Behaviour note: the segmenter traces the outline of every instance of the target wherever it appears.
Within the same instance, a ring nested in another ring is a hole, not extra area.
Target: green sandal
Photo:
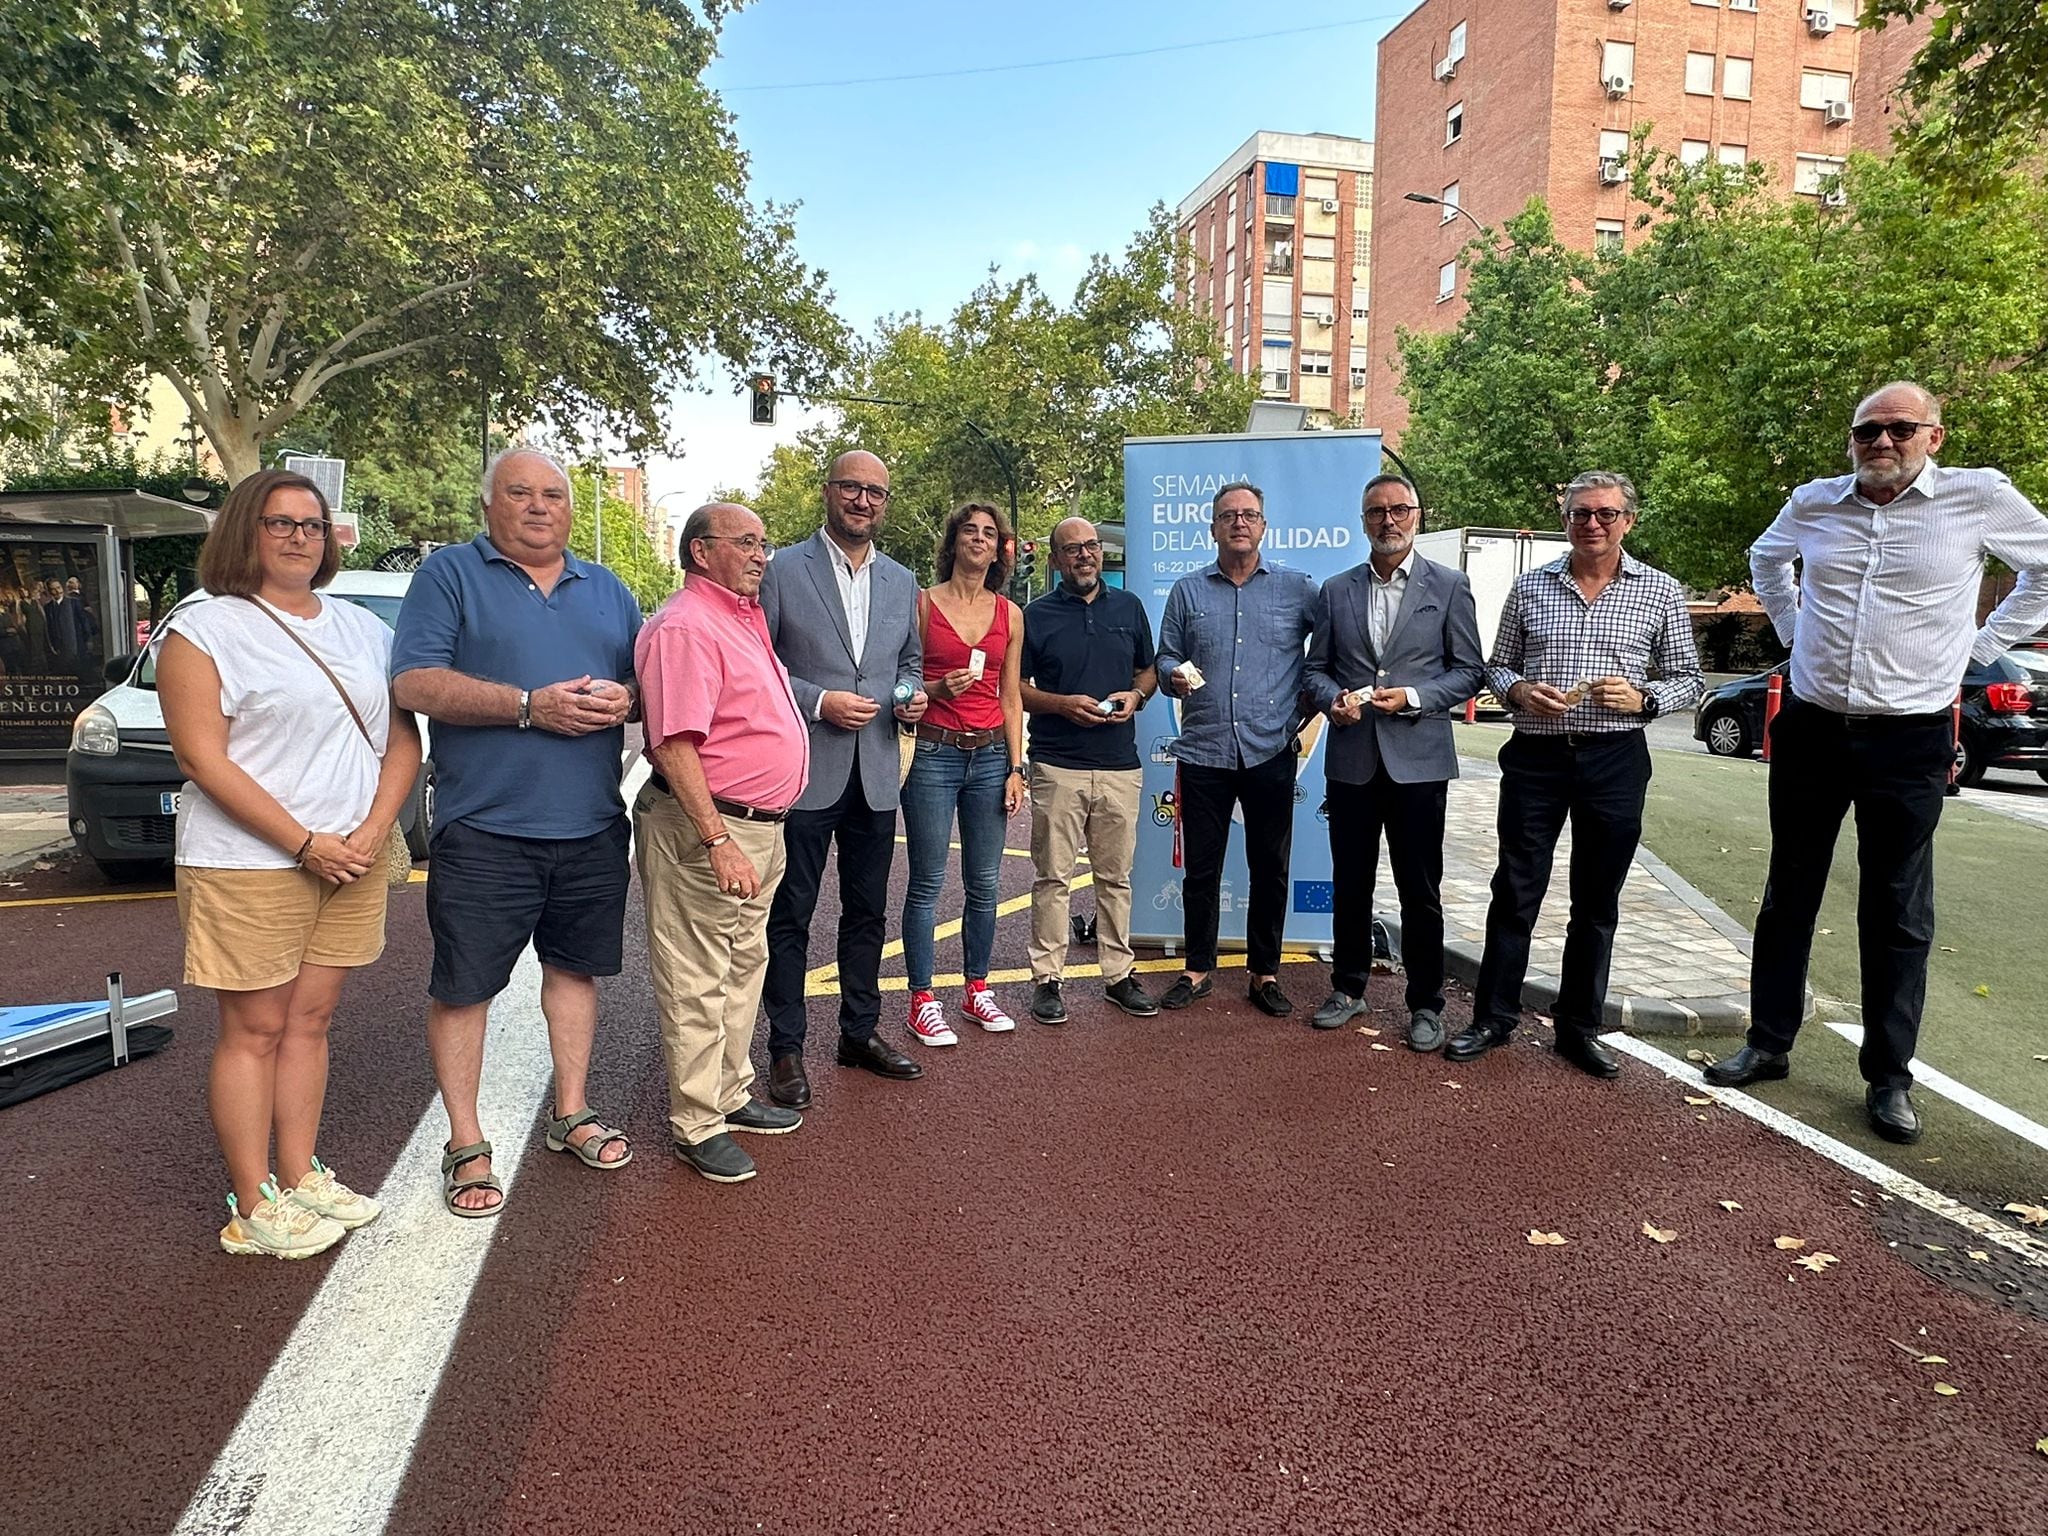
[[[603,1123],[596,1111],[587,1108],[574,1115],[550,1119],[544,1140],[549,1151],[573,1153],[584,1165],[602,1171],[612,1171],[623,1167],[632,1160],[633,1154],[625,1133],[611,1129]],[[583,1125],[597,1123],[600,1132],[579,1143],[569,1141],[570,1134]],[[602,1149],[613,1142],[627,1143],[625,1154],[619,1159],[608,1161],[601,1157]]]
[[[451,1214],[464,1218],[494,1217],[502,1210],[505,1198],[502,1184],[494,1174],[460,1180],[454,1178],[454,1169],[465,1162],[480,1158],[491,1158],[493,1148],[487,1140],[473,1144],[446,1151],[442,1160],[443,1192],[444,1205]],[[480,1188],[495,1191],[500,1198],[490,1205],[474,1209],[456,1204],[456,1197],[466,1191]]]

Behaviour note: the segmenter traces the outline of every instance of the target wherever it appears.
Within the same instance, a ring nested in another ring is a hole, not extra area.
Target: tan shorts
[[[291,982],[305,963],[350,969],[376,961],[384,949],[388,887],[380,870],[348,885],[336,886],[302,869],[234,869],[179,866],[176,871],[177,902],[186,941],[184,983],[231,991],[261,990]]]

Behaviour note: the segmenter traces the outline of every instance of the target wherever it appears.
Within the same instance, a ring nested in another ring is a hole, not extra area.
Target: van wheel
[[[435,797],[433,765],[429,762],[423,764],[404,818],[407,826],[406,839],[409,853],[416,864],[428,862]]]

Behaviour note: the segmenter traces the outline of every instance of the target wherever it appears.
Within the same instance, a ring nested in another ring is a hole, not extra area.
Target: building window
[[[1451,298],[1455,295],[1457,263],[1452,260],[1441,265],[1439,271],[1439,283],[1437,299],[1440,303]]]
[[[1692,0],[1692,4],[1718,8],[1719,4],[1719,0]]]
[[[1360,172],[1356,177],[1356,203],[1358,210],[1362,213],[1370,209],[1372,205],[1372,178],[1370,173]]]
[[[1686,139],[1681,141],[1680,152],[1681,164],[1688,167],[1700,166],[1708,160],[1712,148],[1708,141]]]
[[[1456,143],[1462,138],[1464,110],[1462,100],[1447,109],[1446,118],[1445,141],[1446,146]]]
[[[1756,12],[1757,8],[1757,0],[1729,0],[1728,8],[1732,11]]]
[[[1602,130],[1599,136],[1599,157],[1603,160],[1624,158],[1628,153],[1630,148],[1630,136],[1626,131],[1616,130]]]
[[[1305,260],[1335,260],[1335,238],[1330,236],[1304,236],[1301,241],[1301,254]]]
[[[1234,186],[1229,192],[1227,222],[1233,231],[1236,223],[1238,205],[1237,191]]]
[[[1349,376],[1350,388],[1355,391],[1365,389],[1367,385],[1368,359],[1365,349],[1353,347],[1349,355]]]
[[[1315,296],[1305,296],[1302,302],[1302,317],[1304,338],[1310,328],[1328,329],[1334,326],[1335,318],[1334,310],[1325,299]]]
[[[1837,29],[1856,28],[1860,5],[1857,0],[1801,0],[1801,9],[1827,12]]]
[[[1354,303],[1350,311],[1352,322],[1356,325],[1366,323],[1369,312],[1367,305]]]
[[[1290,388],[1291,350],[1288,343],[1268,341],[1262,346],[1260,364],[1260,385],[1262,394],[1286,396]]]
[[[1819,195],[1833,187],[1845,164],[1842,158],[1801,154],[1796,156],[1793,189],[1796,193],[1807,195]]]
[[[1328,377],[1332,370],[1332,356],[1329,352],[1319,351],[1304,351],[1301,355],[1300,371],[1303,376]]]
[[[1685,57],[1684,76],[1684,89],[1687,94],[1702,95],[1713,95],[1713,85],[1715,57],[1712,53],[1688,52]]]
[[[1831,104],[1851,101],[1853,89],[1852,77],[1845,73],[1809,69],[1801,71],[1800,104],[1803,108],[1820,110]]]
[[[1461,21],[1450,29],[1446,53],[1446,57],[1454,63],[1460,61],[1467,55],[1467,24]]]
[[[1267,216],[1290,219],[1295,216],[1297,200],[1296,196],[1267,193],[1264,200],[1264,210]]]
[[[1601,78],[1603,86],[1613,90],[1613,82],[1618,80],[1623,91],[1632,88],[1635,49],[1632,43],[1613,41],[1603,41],[1602,49]]]
[[[1335,201],[1338,197],[1338,183],[1334,177],[1304,177],[1302,187],[1302,195],[1311,203],[1319,204],[1325,201]]]
[[[1294,269],[1294,253],[1292,240],[1269,240],[1265,250],[1263,265],[1265,273],[1272,275],[1291,275]]]
[[[1744,168],[1748,164],[1747,148],[1746,144],[1721,144],[1718,151],[1718,158],[1721,165],[1738,169]]]
[[[1624,246],[1624,226],[1621,220],[1596,220],[1594,234],[1594,254],[1601,256],[1613,256],[1621,254]]]
[[[1752,75],[1752,59],[1729,57],[1723,61],[1722,93],[1727,99],[1747,101],[1751,99]]]

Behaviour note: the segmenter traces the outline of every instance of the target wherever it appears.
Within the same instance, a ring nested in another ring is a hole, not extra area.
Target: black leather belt
[[[1836,711],[1787,691],[1786,702],[1832,716],[1843,724],[1845,729],[1853,731],[1882,731],[1909,728],[1925,728],[1936,725],[1950,726],[1951,710],[1906,714],[1850,714]]]
[[[713,795],[712,804],[722,815],[730,818],[768,823],[779,823],[786,819],[787,811],[771,811],[734,802]],[[660,772],[650,772],[649,784],[661,793],[672,795],[671,785]]]

